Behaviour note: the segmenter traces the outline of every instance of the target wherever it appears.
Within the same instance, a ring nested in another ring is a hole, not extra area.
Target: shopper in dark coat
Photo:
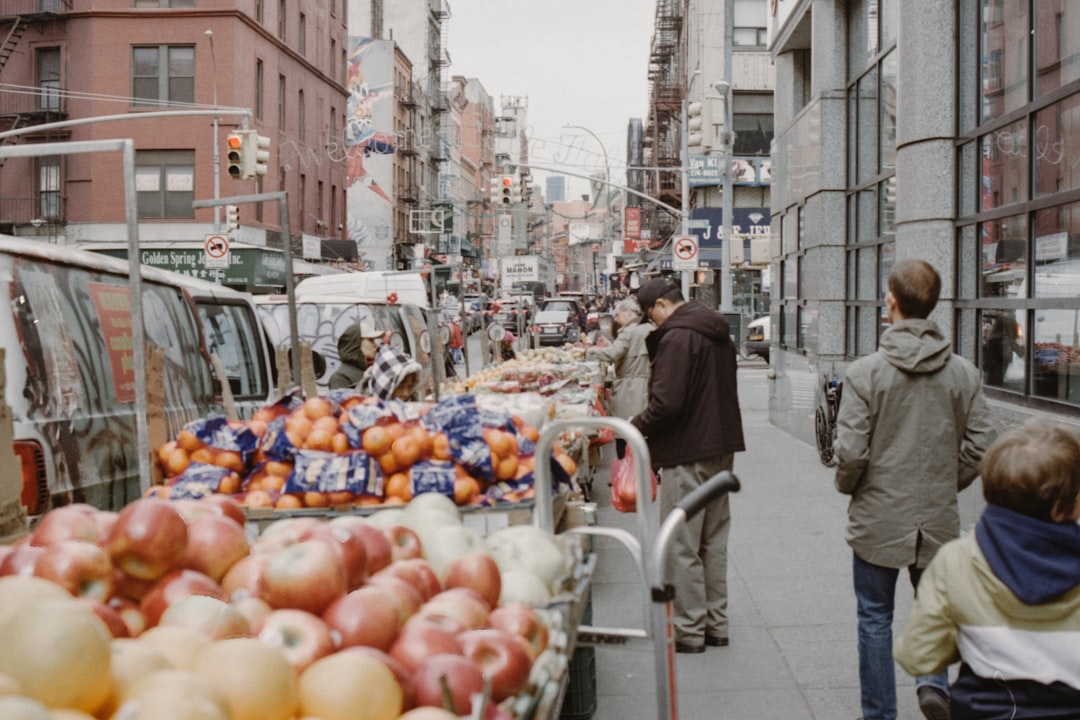
[[[344,330],[338,340],[338,355],[341,363],[335,372],[330,377],[328,383],[329,389],[356,388],[363,377],[368,364],[363,348],[365,339],[373,340],[382,334],[369,323],[365,321],[352,324]]]
[[[646,340],[651,364],[648,406],[630,421],[646,438],[654,468],[660,469],[661,513],[666,516],[680,500],[722,470],[732,470],[734,452],[745,450],[736,379],[736,352],[725,317],[697,302],[685,302],[678,286],[666,280],[654,279],[642,285],[636,297],[644,315],[658,327]],[[728,645],[727,588],[727,540],[730,528],[729,502],[726,493],[690,520],[673,537],[666,565],[675,588],[673,620],[677,652],[703,652],[706,645],[723,646]]]

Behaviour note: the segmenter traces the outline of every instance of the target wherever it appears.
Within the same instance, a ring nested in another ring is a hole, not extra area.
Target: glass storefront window
[[[858,249],[858,282],[856,293],[856,300],[877,300],[880,294],[877,276],[878,263],[877,246]]]
[[[958,151],[959,165],[959,215],[964,216],[974,214],[977,209],[975,189],[979,186],[980,178],[976,173],[977,146],[975,142],[968,142],[961,146]]]
[[[858,194],[858,231],[857,242],[862,243],[871,242],[877,239],[878,235],[877,216],[877,197],[876,186],[863,191]]]
[[[878,73],[876,67],[867,72],[858,82],[858,118],[855,130],[858,136],[858,164],[857,183],[862,183],[878,175],[878,159],[879,155],[878,140],[878,104],[879,100],[878,89]]]
[[[1021,120],[984,135],[981,139],[982,157],[982,181],[981,210],[988,210],[1028,200],[1029,173],[1027,120]]]
[[[981,314],[981,339],[980,363],[984,385],[1023,392],[1026,374],[1026,351],[1024,344],[1022,318],[1018,318],[1016,311],[1002,308],[983,310]]]
[[[881,168],[882,172],[893,170],[896,162],[897,98],[897,59],[898,53],[894,50],[885,56],[881,64],[881,131],[880,138]]]
[[[1037,83],[1037,94],[1041,96],[1079,78],[1080,72],[1080,26],[1080,3],[1063,1],[1059,2],[1039,2],[1035,4],[1035,63]]]
[[[982,116],[985,122],[1023,106],[1028,102],[1029,88],[1029,0],[986,0],[982,5],[982,46],[983,62],[981,82]]]
[[[1028,254],[1027,223],[1025,215],[1017,215],[982,224],[981,251],[982,280],[981,284],[980,297],[1024,298],[1026,294],[1026,266]]]
[[[1037,396],[1074,403],[1080,403],[1080,310],[1076,309],[1035,310],[1035,320],[1032,334],[1033,348],[1031,362],[1033,393]],[[1074,295],[1080,284],[1080,276],[1074,275],[1072,284]]]
[[[879,185],[879,206],[880,228],[881,235],[893,235],[895,231],[896,185],[896,176],[891,176],[884,182]]]
[[[884,309],[884,297],[887,291],[887,280],[895,262],[895,243],[885,243],[880,246],[879,265],[879,286],[878,299],[882,301],[882,305]]]
[[[1080,188],[1080,167],[1074,162],[1080,143],[1080,93],[1065,99],[1036,113],[1033,142],[1035,161],[1035,195],[1040,196]]]

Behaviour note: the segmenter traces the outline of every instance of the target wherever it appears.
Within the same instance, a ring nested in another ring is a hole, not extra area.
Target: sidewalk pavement
[[[852,555],[843,537],[846,520],[846,499],[833,488],[833,470],[820,464],[816,449],[768,423],[769,370],[764,364],[739,364],[740,397],[747,451],[736,455],[734,469],[743,489],[731,497],[732,527],[729,545],[729,595],[730,647],[710,647],[701,655],[676,654],[676,688],[679,717],[685,720],[853,720],[860,716],[855,604],[851,578]],[[656,676],[664,663],[655,657],[649,648],[603,647],[595,649],[597,676],[595,720],[642,720],[656,717]],[[610,538],[596,537],[598,560],[592,586],[592,624],[599,627],[646,628],[644,590],[625,546]],[[596,468],[593,499],[598,503],[597,524],[638,533],[637,517],[611,508],[607,463]],[[920,720],[913,679],[897,667],[899,720]],[[904,573],[898,585],[894,633],[903,625],[911,606],[911,592]],[[980,491],[972,487],[961,496],[961,525],[970,529]]]

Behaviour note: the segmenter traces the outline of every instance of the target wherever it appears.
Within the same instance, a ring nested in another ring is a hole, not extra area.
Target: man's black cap
[[[659,298],[665,295],[671,291],[679,287],[667,279],[661,278],[654,278],[644,283],[639,289],[636,296],[639,305],[643,314],[647,313]]]

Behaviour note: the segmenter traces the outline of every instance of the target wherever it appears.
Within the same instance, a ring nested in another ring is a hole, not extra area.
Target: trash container
[[[741,313],[735,312],[724,312],[723,314],[729,323],[732,340],[736,347],[740,346],[743,341],[743,334],[742,330],[743,324],[743,317]]]

